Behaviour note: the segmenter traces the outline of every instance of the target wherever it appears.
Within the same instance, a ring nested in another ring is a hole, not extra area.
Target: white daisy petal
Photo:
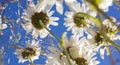
[[[45,5],[49,2],[46,0],[40,0],[36,6],[36,10],[34,11],[39,12],[43,10],[45,10],[43,9],[47,6]]]
[[[7,24],[3,23],[2,24],[1,14],[0,17],[0,31],[2,28],[2,30],[7,28]]]
[[[52,20],[50,24],[54,26],[57,26],[59,24],[56,22],[54,22]]]
[[[56,2],[56,10],[61,14],[63,14],[63,11],[62,0],[59,0],[59,2]]]
[[[65,16],[70,17],[68,18],[72,18],[74,14],[75,13],[66,11]]]
[[[7,28],[7,24],[2,24],[1,28],[0,29],[4,29]]]
[[[103,48],[101,48],[100,51],[100,55],[103,60],[104,58],[104,54],[105,52]]]
[[[99,3],[96,3],[96,0],[94,0],[93,2],[98,5],[99,8],[105,12],[107,12],[108,11],[110,6],[112,6],[113,0],[97,0]],[[85,0],[81,0],[84,2],[85,1],[86,2]],[[88,4],[89,3],[87,3],[87,4]],[[90,4],[90,6],[91,6],[91,5]]]
[[[57,17],[50,17],[50,20],[55,21],[59,20],[59,18]]]
[[[45,29],[41,30],[39,33],[41,38],[45,38],[48,34],[48,31]]]
[[[39,33],[36,29],[34,30],[33,30],[32,34],[34,38],[37,38]]]
[[[48,15],[49,17],[52,16],[55,11],[50,11]]]
[[[76,9],[77,5],[79,7],[78,5],[81,3],[78,3],[76,0],[65,0],[66,3],[69,6],[70,10],[72,10],[73,12],[77,12],[77,9]],[[74,4],[73,6],[72,4]],[[72,5],[72,6],[71,5]]]
[[[28,33],[32,30],[32,26],[31,23],[25,23],[27,24],[23,24],[24,29],[27,30],[27,34]]]

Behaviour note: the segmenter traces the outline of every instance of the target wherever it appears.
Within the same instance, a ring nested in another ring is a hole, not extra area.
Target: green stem
[[[66,54],[67,58],[68,61],[70,65],[72,65],[71,61],[70,60],[70,54],[69,56],[68,52],[64,46],[65,46],[65,40],[64,42],[65,38],[64,40],[64,35],[63,33],[62,38],[61,45],[63,49],[65,54]]]
[[[30,56],[29,58],[31,63],[31,65],[35,65],[32,60]]]
[[[65,54],[68,61],[70,65],[72,65],[72,63],[70,61],[70,57],[67,51],[63,45],[62,46],[62,41],[55,35],[47,28],[41,20],[39,21],[40,25],[42,25],[54,38],[55,36],[55,38],[60,44],[60,46]]]
[[[100,9],[99,10],[98,6],[89,0],[85,0],[87,1],[92,5],[94,6],[97,11],[98,12],[105,16],[110,22],[116,26],[117,26],[117,27],[120,32],[120,28],[109,16]]]
[[[101,32],[99,33],[111,44],[117,48],[120,48],[120,45],[117,44],[111,40],[110,39],[105,33]],[[101,29],[100,31],[102,31]]]
[[[120,6],[120,2],[118,0],[114,0],[115,3],[119,6]]]
[[[42,23],[41,19],[39,22],[41,26],[42,24],[42,28],[43,26],[54,38],[55,36],[55,38],[60,44],[61,40],[55,35],[53,35],[55,34],[51,32],[44,24],[45,23]]]
[[[110,53],[109,57],[111,64],[112,65],[116,65],[116,63],[113,56],[112,52],[110,48],[110,46],[108,46],[108,52]]]

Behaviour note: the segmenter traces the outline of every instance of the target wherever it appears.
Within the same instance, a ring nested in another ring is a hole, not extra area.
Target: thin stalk
[[[55,38],[60,44],[60,46],[65,54],[68,61],[70,65],[72,65],[72,63],[70,61],[70,57],[67,51],[62,44],[62,41],[55,35],[53,35],[55,34],[51,32],[44,24],[41,20],[39,21],[40,25],[42,25],[54,38],[55,36]]]
[[[29,57],[31,64],[31,65],[35,65],[31,58],[32,57]]]
[[[107,41],[111,44],[117,48],[120,48],[120,45],[117,44],[111,40],[110,39],[104,32],[103,33],[101,29],[100,32],[100,33],[106,40]]]
[[[118,52],[120,55],[120,49],[115,47],[115,48]]]
[[[108,47],[108,51],[110,54],[109,53],[109,57],[111,64],[112,65],[116,65],[115,62],[113,55],[109,46]]]
[[[118,0],[114,0],[115,4],[118,4],[116,5],[120,6],[120,2]]]
[[[87,1],[92,5],[94,6],[96,10],[107,18],[110,22],[116,26],[117,26],[117,28],[120,32],[120,27],[114,22],[113,21],[109,16],[100,9],[99,10],[98,6],[89,0],[85,0]]]
[[[65,54],[70,65],[72,65],[71,60],[70,62],[70,57],[67,50],[62,46],[63,50],[63,51]]]
[[[61,40],[55,35],[53,35],[55,34],[51,32],[41,21],[39,22],[41,26],[42,25],[54,38],[59,42],[61,42]]]

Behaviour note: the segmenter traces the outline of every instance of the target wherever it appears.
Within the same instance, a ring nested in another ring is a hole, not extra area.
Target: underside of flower
[[[88,65],[87,60],[85,58],[82,57],[74,59],[77,65]]]
[[[44,25],[45,25],[46,27],[49,22],[49,18],[47,14],[43,12],[39,12],[41,13],[34,13],[34,16],[33,14],[31,18],[32,24],[35,28],[39,30],[43,29],[43,27],[44,26],[40,25],[39,21],[41,20]]]
[[[77,14],[74,14],[73,21],[77,27],[86,27],[86,23],[87,25],[86,21],[86,17],[79,14],[80,13],[75,13]]]
[[[35,50],[31,48],[26,48],[22,53],[22,57],[25,59],[31,59],[29,58],[36,55],[36,54]]]
[[[87,60],[82,57],[73,58],[73,57],[70,53],[70,48],[72,47],[67,47],[66,50],[67,50],[69,54],[71,59],[73,59],[76,63],[78,65],[88,65]],[[76,53],[76,55],[77,55],[77,54]]]

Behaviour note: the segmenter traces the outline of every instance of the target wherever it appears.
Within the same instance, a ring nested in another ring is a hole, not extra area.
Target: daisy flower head
[[[111,17],[111,18],[113,22],[113,23],[110,22],[109,19],[107,19],[103,20],[102,25],[103,32],[106,33],[106,34],[110,39],[114,41],[115,40],[119,39],[120,38],[118,34],[117,35],[118,31],[117,26],[113,24],[114,23],[115,23],[119,24],[115,21],[117,20],[113,17]],[[100,42],[103,41],[104,37],[102,36],[100,36],[102,35],[98,32],[93,31],[92,36],[94,36],[95,37],[97,42],[99,42],[100,40]],[[97,41],[97,40],[98,40],[99,41]]]
[[[89,1],[92,3],[93,3],[99,7],[97,8],[99,8],[105,12],[109,11],[109,7],[112,6],[113,0],[88,0]],[[89,6],[93,8],[93,6],[91,5]],[[86,0],[82,0],[82,1],[86,1]]]
[[[109,41],[108,43],[105,38],[98,32],[94,32],[93,36],[91,37],[93,38],[88,39],[88,44],[90,44],[91,45],[94,52],[96,52],[100,51],[100,55],[102,59],[104,59],[105,49],[108,56],[109,54],[108,48],[110,44],[109,45]]]
[[[93,49],[97,51],[100,50],[100,54],[102,59],[104,59],[105,49],[108,56],[110,54],[109,51],[109,47],[111,44],[98,32],[94,31],[94,33],[92,33],[92,37],[93,36],[90,40],[89,38],[89,43],[90,41],[91,45],[95,46],[93,47],[97,49]],[[106,33],[106,34],[112,41],[117,40],[119,40],[120,39],[120,35],[117,34],[118,30],[117,31],[117,26],[113,24],[107,19],[106,19],[104,20],[103,20],[102,24],[103,32]],[[115,18],[113,17],[110,18],[112,19],[114,23],[117,23]]]
[[[0,30],[2,30],[6,28],[7,28],[7,24],[3,23],[2,24],[2,19],[0,14]]]
[[[85,13],[91,15],[89,16],[94,16],[95,17],[96,16],[96,12],[95,11],[91,11],[86,3],[83,3],[81,4],[75,0],[70,0],[72,1],[66,0],[65,0],[67,5],[69,6],[70,10],[70,11],[65,12],[65,14],[66,18],[64,18],[65,22],[64,25],[69,28],[66,30],[69,30],[67,31],[72,30],[72,33],[75,34],[79,34],[79,36],[83,36],[83,31],[87,32],[87,29],[92,25],[94,25],[93,21],[89,19],[87,19],[89,18],[80,14],[81,13]]]
[[[109,19],[106,19],[102,21],[102,25],[101,29],[105,30],[102,32],[106,33],[107,36],[112,40],[116,40],[117,39],[119,35],[117,34],[118,32],[117,26],[113,24],[114,23],[117,23],[115,24],[119,25],[119,23],[115,21],[117,20],[113,17],[111,17],[111,21],[112,19],[113,23],[110,22]],[[92,33],[90,34],[94,37],[96,36],[100,37],[99,36],[101,37],[100,33],[92,29],[89,33]],[[88,38],[92,38],[93,37],[88,37]]]
[[[26,61],[31,61],[29,62],[33,61],[32,62],[37,59],[39,59],[39,57],[41,49],[39,46],[39,42],[37,42],[34,40],[33,39],[31,44],[30,41],[28,41],[25,48],[20,47],[16,49],[15,56],[16,54],[19,60],[19,63],[24,63]]]
[[[75,35],[72,35],[70,38],[69,42],[65,36],[66,40],[65,44],[66,43],[65,47],[67,50],[69,54],[71,59],[74,61],[76,61],[74,62],[78,65],[95,65],[99,64],[99,61],[96,60],[96,57],[92,57],[97,53],[91,52],[90,51],[88,47],[90,45],[86,44],[86,39],[84,37],[80,39],[79,36]]]
[[[32,32],[33,37],[35,38],[39,36],[41,37],[39,38],[44,38],[50,33],[40,24],[40,20],[44,25],[45,26],[49,29],[50,29],[49,26],[51,25],[56,26],[59,24],[54,21],[56,21],[60,18],[54,17],[52,17],[52,15],[54,12],[55,11],[50,11],[51,8],[48,6],[51,4],[47,4],[45,3],[49,1],[44,0],[43,2],[43,0],[38,2],[36,5],[33,3],[34,2],[30,0],[29,2],[30,2],[28,7],[26,11],[25,9],[25,13],[24,11],[22,18],[26,21],[25,22],[23,25],[24,29],[28,32],[26,33]]]
[[[7,28],[7,24],[3,23],[1,15],[0,16],[0,35],[3,35],[4,33],[2,31]]]

